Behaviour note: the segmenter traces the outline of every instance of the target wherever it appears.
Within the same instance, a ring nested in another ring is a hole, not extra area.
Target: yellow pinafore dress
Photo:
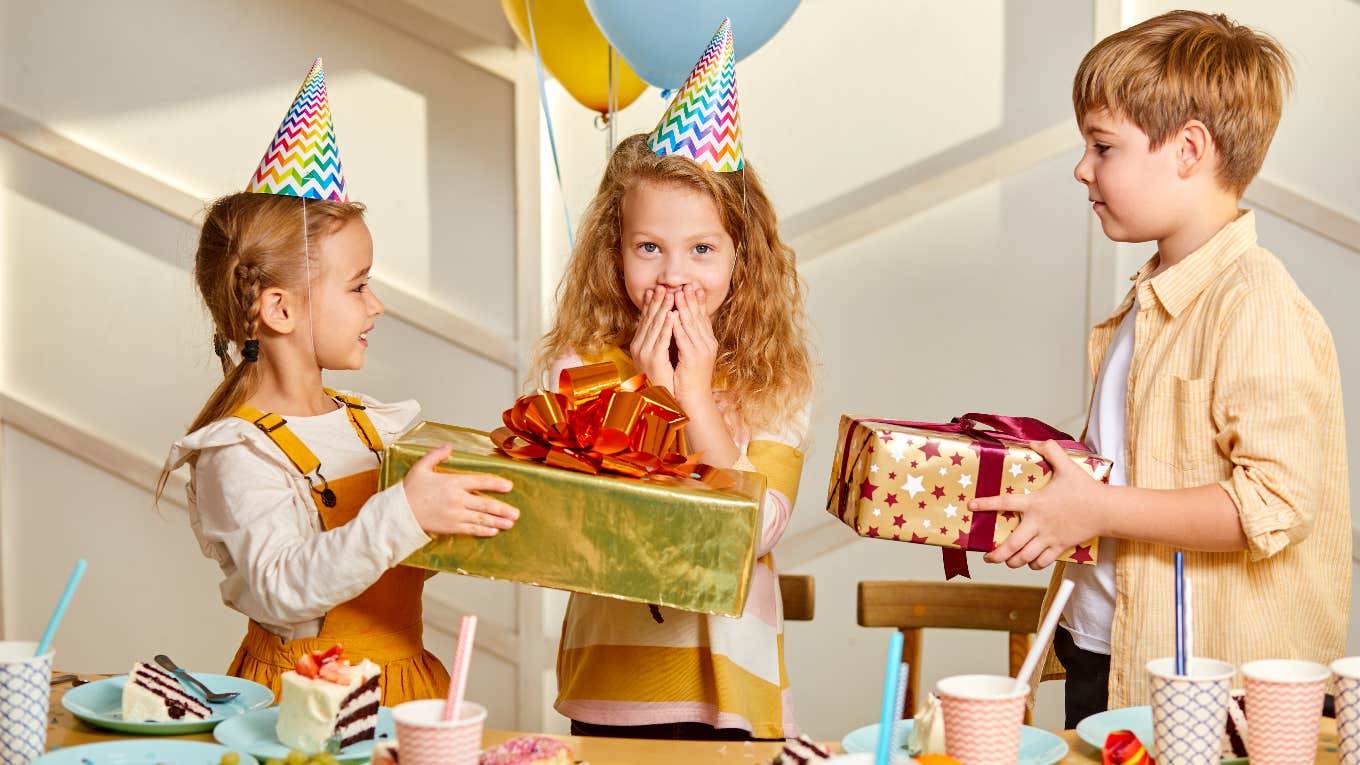
[[[374,584],[353,599],[326,612],[318,636],[285,641],[252,620],[227,673],[269,686],[279,698],[282,674],[292,669],[305,652],[323,651],[340,642],[352,663],[365,658],[381,666],[382,705],[391,706],[414,699],[445,698],[450,678],[438,659],[423,647],[422,593],[427,571],[399,565],[385,572]],[[319,490],[314,483],[312,493],[324,531],[348,524],[377,490],[378,468],[323,482]],[[234,414],[262,430],[310,482],[321,461],[288,429],[284,417],[242,405]],[[377,455],[381,455],[382,441],[359,400],[327,389],[326,393],[344,406],[357,436]]]

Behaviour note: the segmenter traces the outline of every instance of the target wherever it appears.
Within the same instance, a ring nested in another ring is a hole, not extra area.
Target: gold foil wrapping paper
[[[459,471],[492,473],[509,479],[515,487],[508,495],[494,495],[521,510],[515,527],[490,538],[438,536],[404,562],[408,565],[722,615],[738,616],[743,610],[754,560],[766,479],[756,473],[700,467],[703,481],[656,475],[643,479],[579,472],[506,457],[495,449],[485,432],[425,421],[386,448],[380,483],[385,488],[398,482],[421,456],[447,443],[455,449],[440,467]]]

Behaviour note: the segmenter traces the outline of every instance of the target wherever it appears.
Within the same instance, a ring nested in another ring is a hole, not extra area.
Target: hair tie
[[[258,360],[259,356],[259,339],[249,339],[243,344],[242,355],[245,362],[254,362]]]

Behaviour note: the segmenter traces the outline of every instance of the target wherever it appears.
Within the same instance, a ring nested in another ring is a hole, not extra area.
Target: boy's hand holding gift
[[[969,510],[1016,514],[1021,521],[1014,531],[983,559],[990,563],[1004,562],[1013,569],[1027,564],[1037,571],[1055,562],[1064,551],[1093,538],[1105,535],[1106,527],[1102,496],[1110,487],[1071,462],[1063,448],[1053,440],[1031,443],[1031,448],[1052,467],[1052,477],[1042,490],[1027,494],[1008,494],[974,499],[968,504]]]
[[[1098,537],[1104,529],[1096,510],[1073,515],[1064,508],[1079,506],[1108,479],[1112,464],[1058,430],[1032,418],[967,413],[946,424],[843,416],[828,497],[828,510],[862,536],[940,546],[943,550],[946,578],[968,574],[966,550],[988,552],[988,561],[1019,559],[1011,565],[1050,563],[1058,559],[1076,563],[1095,563]],[[1029,519],[1013,508],[1029,511]]]

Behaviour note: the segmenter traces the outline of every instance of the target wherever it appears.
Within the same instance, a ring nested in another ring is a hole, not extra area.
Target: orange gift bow
[[[1102,749],[1102,765],[1155,765],[1154,761],[1136,735],[1128,730],[1120,730],[1109,733]]]
[[[593,474],[608,472],[639,478],[657,473],[687,480],[694,473],[700,454],[690,454],[683,430],[688,418],[666,387],[650,385],[643,373],[624,381],[612,361],[562,370],[557,393],[542,390],[519,398],[503,415],[504,426],[489,434],[494,445],[510,457]]]

